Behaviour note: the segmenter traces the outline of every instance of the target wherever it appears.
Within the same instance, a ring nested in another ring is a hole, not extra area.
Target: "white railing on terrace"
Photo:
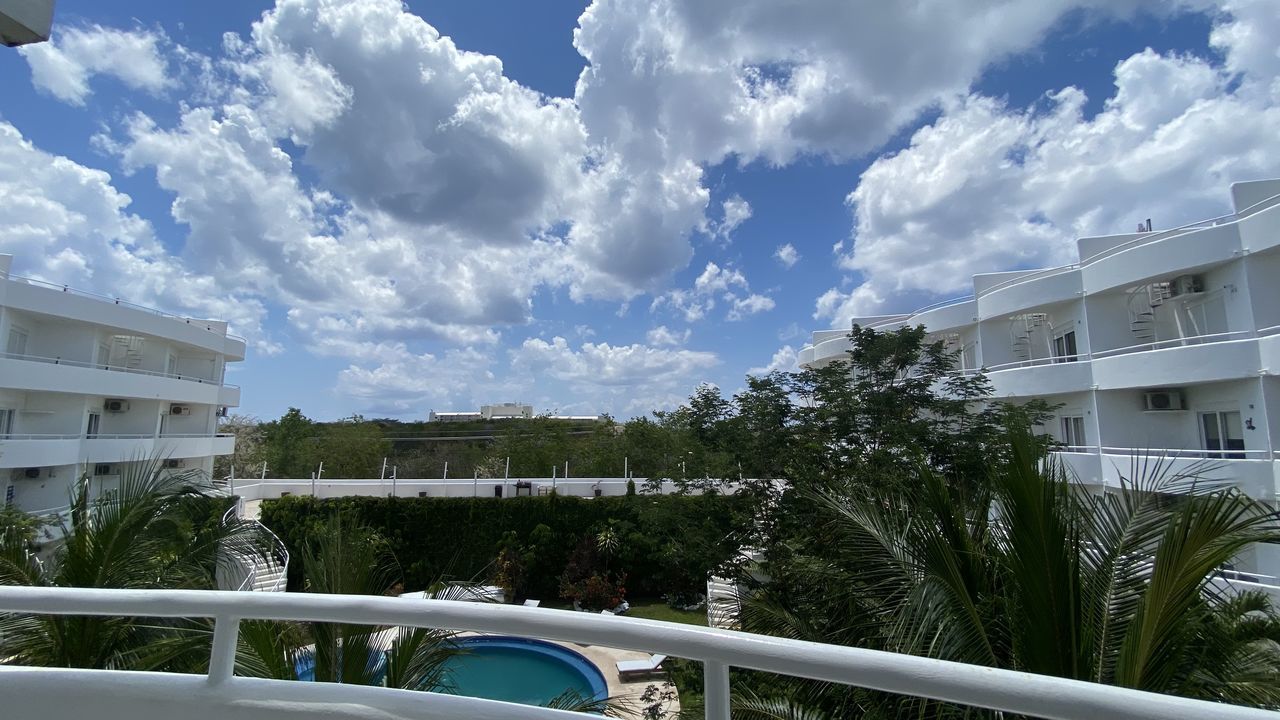
[[[238,388],[238,386],[188,374],[168,373],[157,371],[123,367],[115,365],[72,360],[57,357],[53,358],[4,352],[0,354],[0,358],[36,362],[41,363],[126,373],[182,380],[221,387]]]
[[[208,675],[0,666],[0,703],[16,717],[105,713],[107,717],[159,716],[180,712],[191,720],[222,717],[300,717],[309,710],[333,718],[377,717],[499,720],[506,718],[561,720],[594,717],[565,711],[433,693],[326,683],[294,682],[237,677],[234,670],[239,622],[249,619],[424,627],[530,637],[655,652],[703,662],[707,719],[726,720],[730,717],[730,667],[746,668],[1032,716],[1065,720],[1196,718],[1206,720],[1276,720],[1274,712],[1065,679],[919,657],[648,620],[514,606],[366,596],[167,590],[146,591],[28,587],[1,587],[0,611],[40,614],[189,618],[211,618],[215,621]]]
[[[1143,448],[1089,445],[1064,445],[1051,449],[1055,453],[1116,455],[1121,456],[1178,459],[1239,460],[1243,459],[1267,461],[1273,459],[1280,459],[1280,451],[1262,450],[1211,450],[1196,448]]]
[[[69,434],[38,434],[6,433],[0,435],[0,440],[52,440],[85,439],[89,440],[104,439],[195,439],[206,438],[211,439],[229,437],[235,437],[234,433],[172,433],[156,434],[152,433],[142,434],[81,433]]]
[[[1008,362],[979,368],[970,368],[957,371],[952,374],[965,375],[1047,365],[1068,364],[1073,362],[1088,361],[1142,352],[1235,341],[1256,339],[1280,334],[1280,326],[1272,326],[1256,330],[1245,330],[1185,337],[1138,344],[1094,352],[1060,356],[1053,356]]]
[[[203,320],[178,315],[154,308],[125,301],[119,298],[74,288],[64,284],[59,284],[33,278],[16,275],[10,273],[0,272],[0,280],[10,280],[26,284],[49,288],[70,294],[106,302],[155,315],[183,322],[185,324],[203,329],[220,337],[225,337],[243,342],[248,342],[243,337],[215,329]]]

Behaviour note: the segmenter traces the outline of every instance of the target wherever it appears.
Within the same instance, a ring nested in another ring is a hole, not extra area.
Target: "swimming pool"
[[[587,699],[604,699],[607,695],[606,681],[597,667],[579,653],[563,646],[540,640],[507,636],[470,636],[457,641],[467,651],[446,662],[451,687],[434,689],[459,695],[533,705],[542,705],[570,689]],[[314,681],[314,656],[304,655],[297,662],[298,679],[305,681]],[[372,672],[380,679],[385,673],[385,656],[380,650],[371,661]]]
[[[607,685],[600,670],[582,655],[563,646],[539,640],[504,636],[480,636],[463,638],[460,643],[469,651],[452,659],[447,663],[456,694],[540,706],[570,688],[586,698],[602,699],[607,696]]]

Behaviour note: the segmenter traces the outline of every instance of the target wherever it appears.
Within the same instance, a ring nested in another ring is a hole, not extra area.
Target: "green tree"
[[[383,460],[391,453],[391,443],[384,438],[382,431],[375,423],[365,421],[357,415],[353,417],[324,427],[320,432],[315,453],[316,461],[324,461],[324,477],[341,478],[367,478],[379,476]]]
[[[234,555],[265,554],[268,542],[253,523],[220,522],[229,499],[210,494],[209,480],[196,471],[172,474],[162,471],[162,459],[145,459],[124,463],[119,485],[94,497],[87,477],[78,482],[68,515],[61,528],[64,538],[42,562],[36,559],[25,536],[11,527],[0,535],[0,585],[144,589],[168,588],[215,589],[218,569]],[[180,626],[138,618],[7,614],[0,617],[0,656],[28,665],[89,668],[152,669],[175,659],[173,653],[161,657],[149,651],[152,644],[183,634]]]
[[[268,473],[275,478],[309,478],[316,468],[316,441],[317,431],[314,422],[301,413],[300,409],[291,407],[282,417],[262,425],[263,455],[268,465]]]
[[[780,554],[765,565],[773,580],[747,599],[742,618],[746,630],[866,647],[1193,697],[1267,707],[1280,707],[1280,619],[1263,594],[1223,592],[1214,575],[1253,543],[1280,540],[1280,524],[1271,509],[1235,490],[1157,468],[1117,491],[1095,496],[1070,481],[1061,466],[1044,461],[1043,447],[1028,431],[1015,429],[980,480],[967,488],[955,484],[921,457],[914,464],[912,489],[893,483],[853,492],[833,488],[809,490],[815,535],[800,537],[798,552]],[[823,710],[835,717],[871,707],[888,716],[973,717],[976,711],[796,680],[781,693],[799,706]]]

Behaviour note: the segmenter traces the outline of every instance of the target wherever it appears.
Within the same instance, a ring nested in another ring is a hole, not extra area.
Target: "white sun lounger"
[[[660,671],[660,666],[666,660],[666,655],[651,655],[648,660],[637,660],[617,661],[616,665],[620,679],[646,676]]]

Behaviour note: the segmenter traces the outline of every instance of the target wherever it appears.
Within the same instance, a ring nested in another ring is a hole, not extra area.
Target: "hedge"
[[[302,558],[302,547],[332,513],[339,512],[373,528],[388,540],[403,569],[405,590],[419,590],[438,579],[489,580],[501,545],[513,544],[521,550],[527,569],[526,595],[547,599],[557,597],[559,578],[574,547],[584,538],[610,526],[622,539],[612,563],[627,575],[627,589],[632,596],[685,595],[703,588],[707,574],[734,556],[750,524],[746,502],[738,497],[709,494],[591,498],[548,496],[505,498],[409,498],[353,497],[322,499],[294,495],[262,502],[261,521],[284,541],[293,558]],[[302,583],[301,561],[290,563],[289,589],[300,590]]]

